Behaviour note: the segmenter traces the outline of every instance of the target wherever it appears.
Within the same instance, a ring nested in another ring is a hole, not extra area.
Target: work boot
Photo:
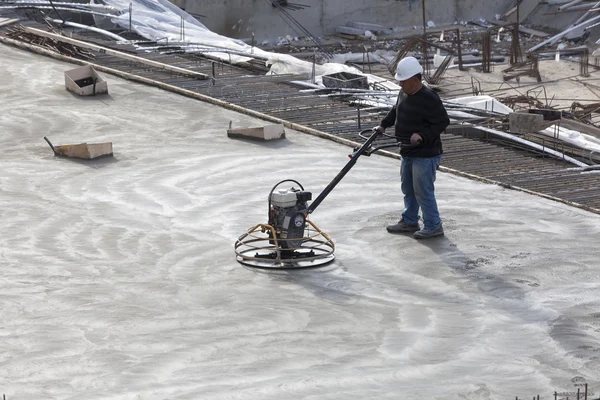
[[[425,239],[437,237],[442,236],[444,235],[444,231],[442,225],[440,225],[436,228],[432,229],[424,227],[424,228],[414,233],[413,236],[416,239]]]
[[[410,233],[414,232],[419,231],[420,228],[418,223],[410,224],[405,223],[403,218],[396,224],[387,226],[387,231],[391,233]]]

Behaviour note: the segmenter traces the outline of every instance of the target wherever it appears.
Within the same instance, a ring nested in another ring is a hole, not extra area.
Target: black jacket
[[[410,138],[413,133],[418,133],[423,137],[423,142],[415,147],[409,148],[401,148],[400,152],[401,156],[419,157],[423,158],[441,155],[443,151],[440,135],[450,123],[449,118],[441,100],[436,92],[423,85],[418,92],[412,95],[407,95],[401,92],[395,105],[383,120],[380,125],[385,128],[395,126],[395,134],[399,142],[410,146]]]

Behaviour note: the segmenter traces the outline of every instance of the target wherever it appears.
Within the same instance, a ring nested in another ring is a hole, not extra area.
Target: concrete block
[[[261,127],[228,129],[227,132],[228,137],[233,138],[244,138],[248,139],[264,141],[280,139],[285,137],[285,129],[283,124],[274,124]]]
[[[107,82],[97,73],[93,67],[89,65],[85,65],[65,72],[65,85],[66,89],[81,96],[88,96],[108,93]]]
[[[540,114],[524,113],[509,113],[509,128],[510,132],[515,133],[530,133],[539,131],[548,127],[548,122],[544,120],[544,116]]]

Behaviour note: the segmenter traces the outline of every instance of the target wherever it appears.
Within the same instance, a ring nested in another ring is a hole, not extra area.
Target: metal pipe
[[[586,18],[591,14],[592,14],[592,9],[593,9],[600,6],[600,1],[599,1],[588,11],[584,14],[572,24],[569,26],[565,32],[568,32],[574,29],[575,26],[578,27],[581,25],[577,25]],[[556,38],[551,38],[550,44],[554,44],[563,36]]]
[[[426,23],[425,4],[425,0],[422,0],[422,9],[423,27],[423,37],[425,40],[427,32],[426,27]]]
[[[129,31],[131,34],[132,30],[132,9],[133,11],[132,3],[130,3],[129,8]]]
[[[564,154],[547,148],[543,146],[501,131],[496,130],[479,126],[474,126],[476,129],[484,131],[492,134],[499,137],[513,141],[518,143],[526,145],[531,148],[542,151],[544,153],[557,157],[580,167],[587,167],[588,165],[571,157]]]
[[[52,4],[49,0],[47,1],[28,1],[10,2],[5,2],[6,4],[14,6],[44,6],[42,5],[66,6],[76,8],[100,9],[110,11],[114,11],[116,16],[117,12],[116,7],[106,5],[98,4],[81,3],[65,2],[60,2],[52,1]]]
[[[576,5],[582,2],[584,0],[574,0],[564,5],[558,7],[558,10],[561,11],[571,7],[572,6]]]
[[[571,27],[547,40],[542,42],[526,51],[528,53],[532,52],[542,47],[549,43],[551,43],[555,40],[558,40],[564,36],[568,33],[578,28],[583,27],[599,19],[600,19],[600,16],[596,16],[580,24]],[[600,5],[600,2],[597,3]]]
[[[591,11],[588,11],[583,15],[576,21],[571,25],[574,25],[578,24],[582,21],[586,18],[587,18],[587,16],[591,14]],[[600,1],[593,6],[592,6],[590,10],[596,8],[600,6]]]
[[[40,6],[32,5],[1,5],[0,9],[26,9],[49,10],[47,9],[56,10],[62,10],[71,12],[76,13],[81,13],[102,16],[110,18],[114,18],[116,16],[113,14],[109,14],[82,8],[73,7],[55,6],[53,7],[44,5]]]
[[[126,41],[126,39],[118,35],[108,31],[98,28],[91,26],[86,25],[73,22],[59,20],[55,19],[51,19],[52,22],[66,26],[87,30],[99,33],[106,36],[119,41]]]

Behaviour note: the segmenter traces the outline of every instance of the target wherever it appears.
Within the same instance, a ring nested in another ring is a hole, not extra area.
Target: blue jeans
[[[405,223],[410,224],[414,224],[418,223],[419,217],[418,212],[421,207],[423,218],[425,229],[435,229],[441,226],[441,222],[435,196],[434,184],[436,177],[436,171],[439,167],[442,155],[430,158],[402,157],[401,162],[401,188],[404,195],[404,201],[405,209],[402,214]]]

